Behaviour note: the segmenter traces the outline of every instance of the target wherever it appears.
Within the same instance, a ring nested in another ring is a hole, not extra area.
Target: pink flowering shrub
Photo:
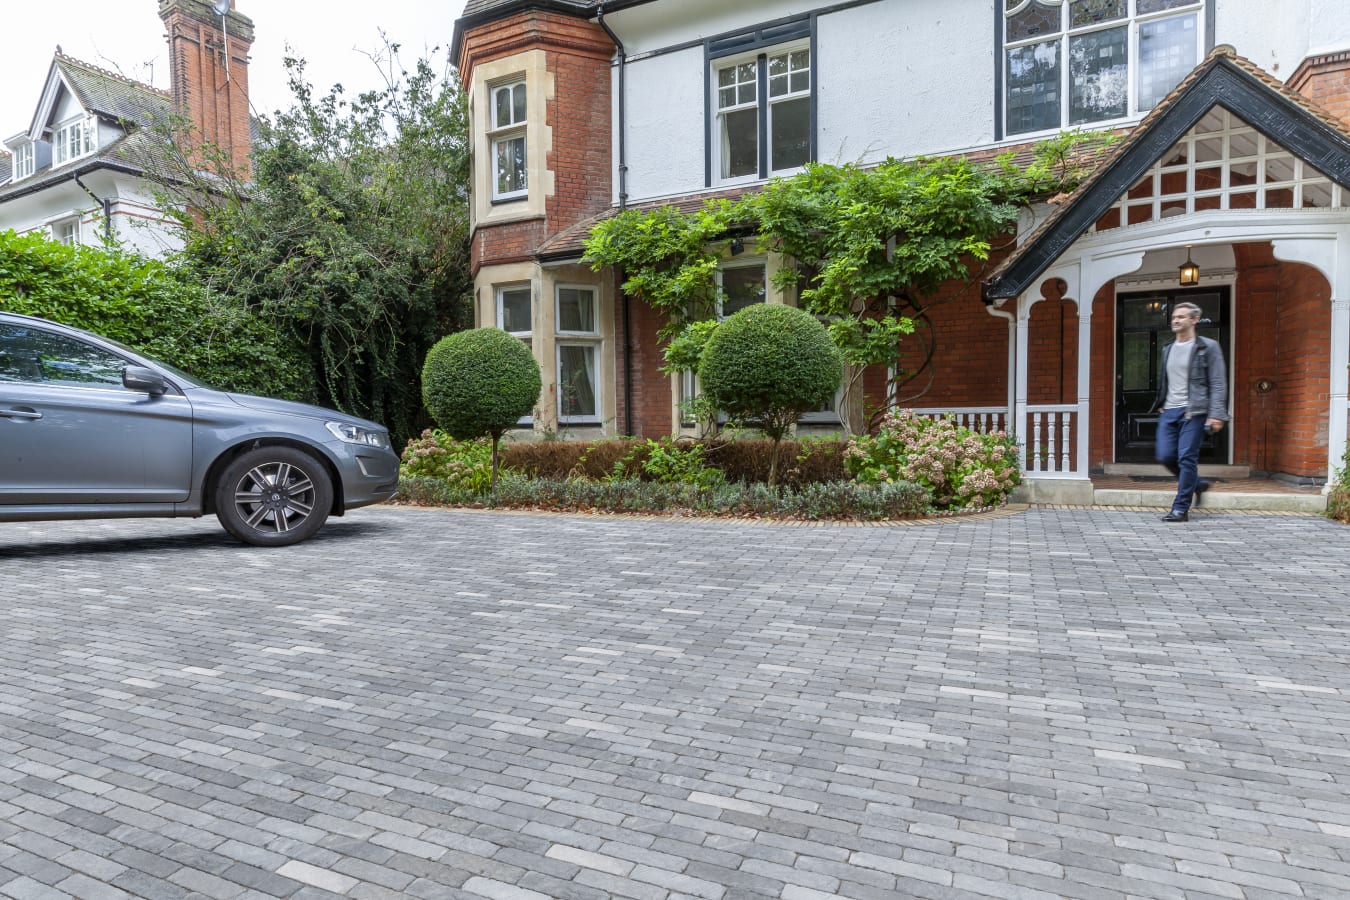
[[[936,418],[917,416],[909,410],[892,410],[886,414],[876,434],[852,439],[844,452],[845,467],[860,483],[914,482],[929,489],[935,509],[969,509],[1001,505],[1021,479],[1016,441],[1003,432],[982,434],[956,424],[952,417]]]
[[[488,440],[455,441],[445,431],[428,429],[407,444],[401,458],[401,476],[405,478],[435,478],[454,487],[473,492],[487,492],[491,484],[491,445]]]

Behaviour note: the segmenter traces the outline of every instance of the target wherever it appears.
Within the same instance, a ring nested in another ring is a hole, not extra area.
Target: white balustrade
[[[1024,447],[1024,459],[1025,471],[1029,473],[1073,473],[1075,469],[1073,454],[1073,430],[1078,414],[1078,405],[1032,405],[1027,407],[1027,440]]]
[[[1008,432],[1007,423],[1007,407],[933,407],[929,408],[909,408],[910,413],[935,418],[951,415],[957,425],[969,428],[977,433]]]

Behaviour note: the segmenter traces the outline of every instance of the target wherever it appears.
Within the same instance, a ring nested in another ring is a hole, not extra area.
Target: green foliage
[[[818,408],[832,398],[842,379],[842,358],[823,327],[808,312],[779,304],[760,303],[744,308],[727,319],[712,333],[703,352],[698,374],[710,400],[735,420],[752,420],[774,442],[784,439],[803,411]]]
[[[442,339],[428,352],[422,376],[423,400],[432,417],[456,440],[472,440],[486,435],[496,439],[530,413],[540,396],[542,383],[539,365],[525,344],[499,328],[480,328],[454,334]]]
[[[596,226],[586,240],[584,258],[596,271],[608,266],[624,272],[623,290],[664,313],[668,321],[660,336],[668,340],[691,318],[703,318],[711,313],[717,290],[715,278],[719,257],[714,245],[725,238],[740,214],[737,205],[725,200],[708,200],[701,209],[687,215],[670,206],[647,211],[628,209]]]
[[[707,342],[720,323],[715,319],[710,318],[688,323],[669,342],[663,349],[665,364],[660,371],[668,375],[686,371],[697,371]]]
[[[163,199],[178,206],[188,242],[180,260],[187,276],[232,297],[268,327],[300,347],[313,384],[310,399],[383,422],[399,442],[419,433],[423,424],[418,377],[424,355],[439,337],[468,324],[470,294],[467,197],[469,147],[464,100],[453,72],[421,59],[409,72],[399,65],[396,44],[381,61],[388,87],[348,98],[339,85],[320,97],[304,79],[304,61],[287,59],[295,105],[261,121],[251,180],[244,181],[215,147],[205,146],[179,121],[166,129],[163,153],[174,161],[162,179]]]
[[[725,477],[721,471],[708,464],[706,447],[696,442],[679,442],[664,436],[660,441],[648,439],[645,444],[645,457],[641,465],[641,473],[650,480],[668,484],[688,484],[709,489],[725,481]]]
[[[705,318],[717,291],[714,277],[723,243],[732,234],[757,229],[759,247],[780,253],[793,262],[775,275],[779,289],[800,290],[800,307],[827,322],[829,334],[859,378],[863,366],[884,365],[896,370],[898,380],[911,380],[926,368],[932,357],[931,311],[939,289],[955,281],[971,282],[997,239],[1008,235],[1021,205],[1033,198],[1073,188],[1084,175],[1089,160],[1111,144],[1112,135],[1070,131],[1037,145],[1028,164],[1010,152],[983,167],[961,158],[889,160],[875,166],[808,164],[800,174],[773,182],[735,204],[720,200],[686,216],[672,207],[625,212],[596,226],[587,242],[586,259],[596,267],[613,266],[624,272],[626,291],[642,298],[668,318],[661,336],[668,341],[665,372],[693,369],[706,334],[682,332],[685,322]]]
[[[1342,464],[1337,473],[1328,497],[1328,513],[1329,517],[1350,525],[1350,444],[1347,444],[1346,451],[1342,458]]]
[[[915,415],[911,410],[894,410],[886,414],[876,435],[854,438],[845,452],[845,464],[861,483],[910,482],[920,484],[931,493],[933,505],[936,509],[979,508],[1001,505],[1020,480],[1017,443],[1002,432],[982,434],[956,424],[950,417],[932,418]]]
[[[898,483],[867,485],[848,482],[825,483],[775,490],[763,484],[727,483],[706,487],[685,483],[661,483],[632,478],[597,480],[585,479],[534,479],[515,473],[503,474],[490,498],[463,490],[436,479],[414,478],[401,481],[399,495],[402,501],[427,505],[456,505],[624,513],[669,513],[678,515],[802,519],[880,520],[922,516],[930,505],[927,491],[918,485]]]
[[[0,309],[45,318],[106,336],[188,372],[209,385],[228,390],[294,399],[310,399],[314,384],[298,345],[255,316],[237,299],[210,291],[180,270],[118,250],[66,246],[33,234],[22,236],[0,231]]]
[[[491,487],[491,444],[485,440],[457,441],[444,431],[428,429],[407,444],[401,456],[400,476],[404,478],[426,478],[439,479],[454,488],[474,493],[486,493]]]

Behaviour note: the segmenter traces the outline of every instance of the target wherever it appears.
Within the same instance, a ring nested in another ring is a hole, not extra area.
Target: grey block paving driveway
[[[15,897],[302,897],[535,898],[1270,897],[1350,897],[1350,529],[1321,519],[1211,513],[1174,527],[1143,511],[1036,509],[1004,517],[905,527],[831,527],[377,508],[334,521],[311,543],[280,551],[235,545],[210,521],[0,525],[0,895]]]

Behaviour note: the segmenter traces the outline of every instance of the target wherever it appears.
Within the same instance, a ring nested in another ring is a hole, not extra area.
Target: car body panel
[[[0,383],[0,409],[21,409],[35,412],[40,418],[0,417],[0,505],[78,502],[96,503],[183,502],[189,496],[192,478],[193,423],[191,402],[179,393],[156,397],[124,389]]]
[[[333,477],[334,514],[389,499],[396,493],[399,461],[393,449],[338,440],[325,424],[339,421],[388,436],[380,424],[312,405],[218,391],[197,383],[173,369],[99,336],[36,318],[0,312],[0,522],[86,518],[199,516],[212,509],[212,476],[239,453],[261,445],[290,445],[321,459]],[[58,380],[68,377],[60,361],[16,359],[5,355],[5,338],[17,329],[86,342],[94,355],[111,354],[126,365],[144,367],[162,376],[168,389],[162,396],[107,383],[108,358],[103,356],[102,384],[44,383],[41,371]]]

